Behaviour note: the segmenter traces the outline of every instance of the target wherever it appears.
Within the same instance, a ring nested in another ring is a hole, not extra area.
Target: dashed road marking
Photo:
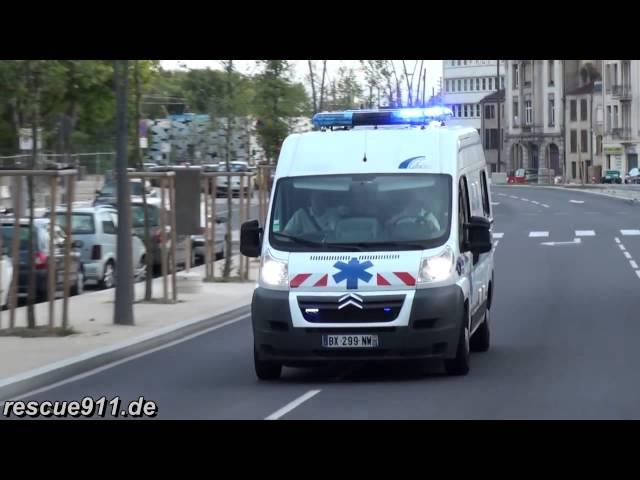
[[[621,242],[619,238],[617,237],[615,237],[615,242],[618,244],[622,243]]]
[[[529,200],[525,198],[521,198],[522,201],[528,202]]]
[[[632,258],[631,254],[627,251],[625,251],[624,254],[627,259],[631,259]]]
[[[513,199],[519,199],[519,197],[511,195],[509,197]]]
[[[575,231],[575,235],[578,236],[595,236],[595,231],[593,230],[578,230],[580,231]]]
[[[550,208],[549,205],[545,204],[540,204],[545,208]]]
[[[571,199],[573,200],[569,200],[569,203],[582,204],[586,203],[585,202],[580,200],[575,200]]]
[[[493,238],[498,239],[504,238],[503,237],[504,233],[494,233],[492,234]]]
[[[625,251],[626,251],[626,249],[624,245],[622,244],[617,245],[619,246],[620,250]]]
[[[621,234],[625,236],[636,236],[640,235],[640,230],[636,229],[629,229],[625,230],[620,230]]]
[[[497,206],[501,204],[498,202],[491,202],[492,207],[493,206]]]
[[[533,232],[529,232],[529,237],[547,237],[549,236],[549,232],[543,231],[531,231]]]
[[[640,270],[636,270],[635,272],[638,277],[640,278]]]
[[[638,269],[638,266],[636,262],[632,260],[629,262],[632,268],[634,269]]]
[[[531,203],[538,205],[539,205],[539,202],[537,201],[531,201]]]
[[[301,396],[286,405],[272,414],[265,418],[265,420],[276,420],[282,417],[319,393],[322,390],[310,390]]]

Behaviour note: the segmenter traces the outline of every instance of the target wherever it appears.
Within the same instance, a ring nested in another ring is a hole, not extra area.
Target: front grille
[[[305,296],[298,297],[298,305],[303,316],[309,323],[379,323],[392,322],[397,318],[405,299],[405,295],[388,295],[371,297],[343,298],[347,295],[332,297],[313,297]]]

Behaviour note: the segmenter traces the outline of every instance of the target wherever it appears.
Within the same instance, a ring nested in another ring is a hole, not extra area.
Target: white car
[[[640,170],[637,168],[632,168],[625,176],[624,180],[626,184],[635,184],[640,183]]]

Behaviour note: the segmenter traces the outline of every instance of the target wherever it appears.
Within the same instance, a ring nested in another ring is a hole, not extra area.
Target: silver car
[[[98,285],[102,288],[110,288],[114,286],[115,276],[115,270],[117,263],[117,231],[118,213],[114,207],[106,205],[84,207],[74,207],[72,213],[71,233],[74,240],[81,240],[83,244],[81,251],[81,259],[83,266],[86,284]],[[146,273],[145,260],[146,250],[143,241],[135,234],[132,238],[132,253],[134,277],[139,280],[144,278]],[[56,223],[66,229],[66,207],[57,207],[56,212]],[[50,216],[49,212],[45,216]]]

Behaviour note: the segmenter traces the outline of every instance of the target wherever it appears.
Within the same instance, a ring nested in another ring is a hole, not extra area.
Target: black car
[[[606,170],[601,180],[601,183],[605,184],[609,183],[614,184],[620,184],[622,183],[622,179],[620,171],[616,170]]]
[[[45,300],[48,296],[49,240],[49,219],[37,218],[34,222],[32,240],[33,238],[34,264],[36,276],[36,301]],[[20,238],[20,252],[18,282],[17,292],[19,297],[26,297],[28,293],[28,283],[29,279],[28,260],[29,232],[28,219],[21,219],[19,232]],[[72,245],[69,266],[69,282],[71,295],[77,295],[83,293],[84,287],[84,271],[82,266],[80,249],[82,245],[82,241],[74,241]],[[64,230],[57,224],[54,228],[54,234],[56,274],[56,291],[62,293],[64,277],[64,253],[66,236]],[[2,220],[2,244],[8,247],[8,254],[12,254],[12,245],[15,228],[14,219],[6,218]]]

